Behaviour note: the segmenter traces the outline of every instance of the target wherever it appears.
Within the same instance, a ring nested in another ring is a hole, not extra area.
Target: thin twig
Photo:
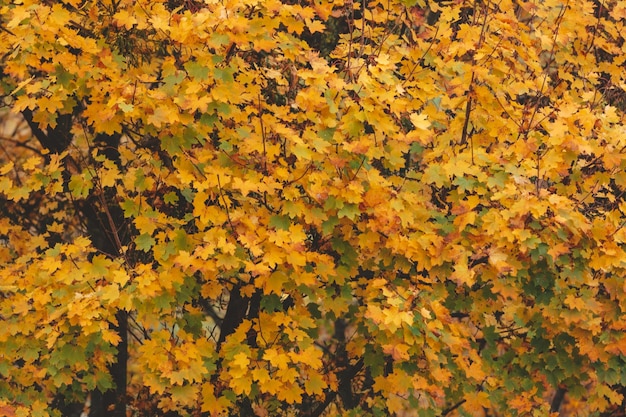
[[[460,144],[464,146],[467,142],[468,136],[468,129],[471,110],[472,105],[473,85],[475,75],[473,71],[472,74],[468,91],[468,98],[465,111],[465,117]]]
[[[227,216],[227,219],[230,226],[232,232],[235,233],[235,230],[231,219],[227,202],[225,198],[221,184],[220,176],[218,175],[217,174],[218,190],[219,188],[220,197],[222,198]]]
[[[263,174],[266,175],[268,174],[267,168],[267,164],[266,141],[266,136],[262,115],[262,111],[263,111],[261,103],[261,97],[259,93],[258,102],[258,107],[260,126],[262,138],[263,152]]]
[[[310,162],[304,172],[298,177],[286,183],[285,186],[287,186],[297,182],[303,178],[308,172],[311,167],[313,166],[313,162]]]
[[[428,53],[433,46],[435,41],[437,38],[436,37],[438,33],[440,25],[438,24],[435,31],[430,43],[427,48],[424,52],[419,60],[417,60],[411,70],[405,78],[401,84],[401,86],[404,86],[408,80],[412,77],[414,72],[417,68],[419,65],[423,64],[425,58]]]
[[[446,409],[442,410],[442,412],[440,416],[443,417],[460,407],[460,406],[466,402],[466,400],[464,399],[462,400],[450,407]]]
[[[596,37],[601,21],[601,16],[603,12],[604,6],[604,1],[601,1],[597,13],[597,19],[596,24],[594,28],[590,42],[586,49],[583,55],[587,55],[591,50],[595,42]]]
[[[528,123],[528,128],[524,133],[527,138],[529,132],[532,128],[533,121],[539,109],[540,105],[540,98],[543,94],[544,89],[549,75],[549,70],[555,59],[555,52],[557,40],[559,29],[569,2],[569,0],[563,5],[561,11],[560,11],[556,21],[556,27],[554,30],[554,34],[551,51],[550,52],[550,58],[546,64],[544,76],[541,87],[536,97],[537,98],[533,112]]]

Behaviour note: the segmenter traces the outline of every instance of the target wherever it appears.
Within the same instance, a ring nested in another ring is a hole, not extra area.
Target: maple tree
[[[475,1],[105,0],[0,0],[0,93],[3,99],[0,143],[0,413],[7,416],[90,415],[140,416],[399,415],[544,416],[569,407],[571,415],[615,415],[626,406],[625,166],[625,3],[618,1]]]

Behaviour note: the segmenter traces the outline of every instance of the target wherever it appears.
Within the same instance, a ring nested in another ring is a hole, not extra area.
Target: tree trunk
[[[117,204],[111,202],[111,196],[96,195],[95,189],[85,200],[76,202],[76,210],[86,228],[93,245],[97,250],[111,257],[119,256],[119,244],[126,245],[129,236],[115,237],[124,219],[123,213]],[[104,392],[95,391],[91,393],[90,417],[126,417],[127,366],[128,350],[128,319],[126,311],[117,311],[116,316],[117,323],[110,323],[111,328],[117,332],[121,340],[117,347],[116,361],[109,365],[109,372],[112,378],[114,387]],[[33,120],[33,112],[28,108],[21,112],[34,136],[38,140],[42,147],[53,153],[61,153],[69,147],[73,139],[71,131],[74,114],[57,114],[57,127],[46,132],[39,128],[39,124]],[[93,142],[107,158],[120,165],[118,146],[121,135],[96,135]],[[67,404],[61,397],[58,401],[64,416],[72,416],[77,404]],[[68,175],[65,181],[69,181]]]

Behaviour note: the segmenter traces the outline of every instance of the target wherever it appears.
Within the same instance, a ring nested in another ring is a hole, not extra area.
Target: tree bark
[[[553,413],[558,412],[560,408],[562,402],[566,393],[566,389],[559,387],[555,393],[551,403],[550,412]]]
[[[234,286],[230,293],[230,297],[225,315],[220,328],[220,334],[217,345],[218,351],[226,337],[234,332],[238,326],[242,323],[247,313],[249,302],[249,298],[241,295],[239,286]]]

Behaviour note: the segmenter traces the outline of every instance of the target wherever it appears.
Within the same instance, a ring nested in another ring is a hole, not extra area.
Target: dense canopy
[[[626,2],[615,0],[449,0],[203,0],[0,0],[0,311],[0,414],[8,416],[88,415],[93,416],[544,416],[560,410],[569,415],[618,415],[626,406],[626,213],[625,42]]]

